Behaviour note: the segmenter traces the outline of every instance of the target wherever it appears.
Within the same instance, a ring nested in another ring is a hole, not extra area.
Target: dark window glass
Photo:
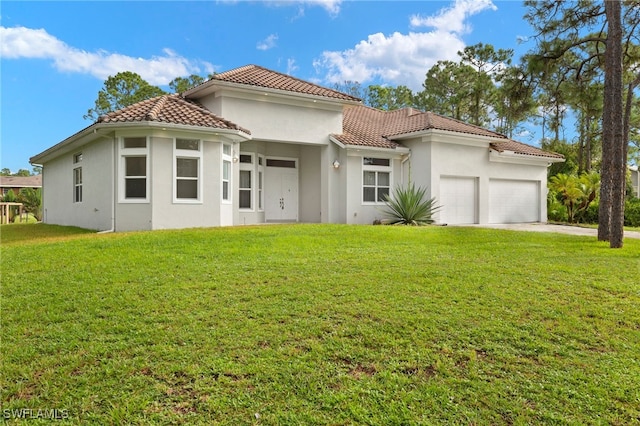
[[[176,142],[176,149],[189,150],[193,150],[198,151],[199,149],[199,140],[185,139],[177,139]]]
[[[246,163],[251,164],[252,162],[252,156],[247,154],[241,154],[239,158],[239,162],[242,163]]]
[[[177,179],[177,198],[184,199],[198,199],[198,180],[185,180]]]
[[[129,199],[134,198],[146,198],[146,178],[126,178],[125,181],[125,198]]]
[[[378,202],[382,202],[386,201],[386,199],[385,195],[388,195],[389,193],[389,188],[378,188],[378,196],[377,200]]]
[[[124,148],[146,148],[146,137],[137,137],[133,138],[125,138],[124,141]]]
[[[126,170],[125,172],[126,176],[146,176],[146,157],[125,157],[126,166]]]
[[[296,168],[296,162],[293,160],[287,160],[271,159],[267,159],[265,164],[269,167],[273,167],[292,168]]]
[[[251,190],[240,190],[239,193],[239,207],[242,208],[251,208]]]
[[[390,166],[390,160],[388,159],[374,158],[368,157],[364,157],[363,160],[363,165],[385,166]]]
[[[374,187],[364,187],[363,190],[363,201],[368,202],[375,202],[376,200],[376,191]]]
[[[188,158],[177,158],[177,177],[191,177],[198,178],[198,159]]]

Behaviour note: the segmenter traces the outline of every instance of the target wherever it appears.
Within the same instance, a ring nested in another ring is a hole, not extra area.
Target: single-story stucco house
[[[35,190],[42,187],[42,175],[33,175],[31,176],[0,176],[0,201],[10,190],[17,196],[21,190],[30,188]]]
[[[640,198],[640,171],[638,167],[636,166],[630,166],[629,169],[633,191],[633,196],[636,197]]]
[[[437,223],[473,224],[546,221],[547,166],[563,160],[563,156],[520,143],[494,132],[439,115],[408,108],[388,112],[366,107],[358,98],[258,66],[250,65],[214,75],[210,80],[183,93],[155,97],[105,115],[95,123],[32,158],[30,163],[43,166],[43,222],[102,230],[122,231],[288,222],[369,224],[382,217],[383,197],[397,186],[412,182],[425,188],[442,208],[436,215]]]

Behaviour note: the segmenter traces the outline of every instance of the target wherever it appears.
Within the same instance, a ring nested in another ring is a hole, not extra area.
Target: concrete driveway
[[[590,236],[597,238],[597,229],[593,228],[586,228],[578,226],[559,225],[544,223],[524,223],[520,224],[498,224],[476,225],[469,225],[472,226],[476,226],[497,229],[504,229],[521,231],[542,232],[553,232],[573,235]],[[630,231],[624,231],[624,237],[628,238],[640,239],[640,232]]]

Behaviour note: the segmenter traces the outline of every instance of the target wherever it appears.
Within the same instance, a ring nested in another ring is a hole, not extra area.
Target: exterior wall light
[[[335,160],[332,164],[334,169],[338,169],[340,166],[340,162],[337,160]]]

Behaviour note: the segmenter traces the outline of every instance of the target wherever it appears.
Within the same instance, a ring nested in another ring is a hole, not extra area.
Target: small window
[[[382,158],[363,157],[363,195],[362,199],[364,203],[384,203],[390,192],[391,182],[391,160]]]
[[[239,162],[242,163],[247,164],[251,164],[253,163],[253,159],[252,155],[248,154],[241,154],[239,158]]]
[[[122,148],[120,151],[120,168],[121,180],[119,185],[120,201],[135,203],[147,202],[149,176],[147,176],[148,145],[146,136],[140,137],[124,137],[122,143]]]
[[[125,199],[146,199],[146,156],[133,156],[131,157],[125,157]]]
[[[186,150],[190,150],[199,151],[200,147],[200,142],[199,140],[189,139],[177,139],[176,142],[176,149]]]
[[[223,203],[227,204],[231,204],[231,195],[232,187],[231,183],[232,171],[232,156],[231,158],[232,150],[231,145],[227,144],[222,144],[222,177],[221,198]]]
[[[366,157],[365,157],[363,159],[363,165],[381,166],[388,167],[390,166],[390,160],[388,159]]]
[[[269,167],[273,167],[292,168],[296,168],[296,161],[294,160],[269,159],[268,159],[266,161],[266,165]]]
[[[73,163],[76,164],[81,162],[83,158],[83,157],[82,153],[75,153],[73,157]]]
[[[390,191],[390,172],[370,171],[364,171],[363,180],[363,201],[368,202],[384,202],[386,197]]]
[[[179,199],[198,199],[198,172],[199,158],[177,158],[176,161],[176,197]]]
[[[124,138],[124,148],[128,149],[133,148],[146,148],[146,137],[127,137],[129,138]]]
[[[252,172],[249,170],[240,170],[239,175],[239,208],[250,209],[252,208]]]
[[[231,162],[227,160],[223,160],[223,164],[222,187],[222,200],[226,201],[230,201],[230,186],[231,166]]]
[[[258,155],[258,163],[257,186],[257,196],[258,210],[260,211],[264,210],[264,193],[263,188],[264,182],[263,184],[264,177],[263,179],[264,173],[264,158],[262,155]]]
[[[74,169],[73,170],[74,194],[74,203],[78,203],[82,202],[83,196],[83,192],[82,169],[83,168],[79,167]]]

